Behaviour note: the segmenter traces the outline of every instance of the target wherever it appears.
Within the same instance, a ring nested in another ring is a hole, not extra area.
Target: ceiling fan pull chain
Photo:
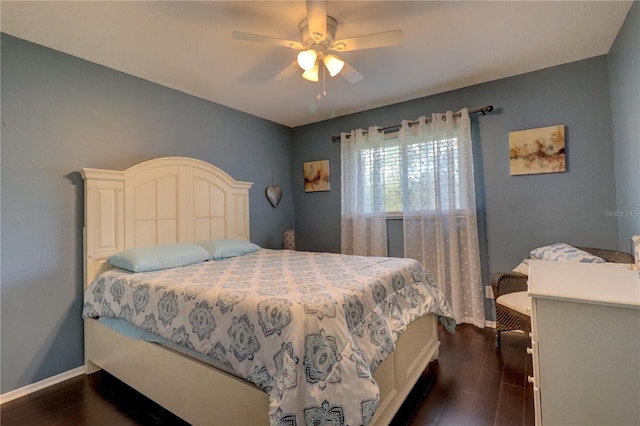
[[[326,67],[324,66],[322,66],[322,72],[323,90],[323,95],[326,96]]]

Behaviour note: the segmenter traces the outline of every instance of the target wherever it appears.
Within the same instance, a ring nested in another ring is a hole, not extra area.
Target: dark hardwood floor
[[[525,352],[530,340],[524,333],[510,332],[502,334],[502,349],[495,349],[495,329],[479,329],[470,325],[459,325],[453,335],[441,329],[439,335],[441,342],[440,354],[437,362],[431,363],[417,384],[394,420],[392,425],[445,425],[460,426],[465,425],[534,426],[534,418],[532,385],[528,383],[527,376],[532,374],[531,356]]]
[[[495,349],[494,329],[479,329],[469,325],[460,325],[453,336],[441,328],[440,337],[442,343],[438,360],[427,368],[392,423],[396,425],[534,425],[532,389],[526,376],[531,374],[531,357],[526,354],[527,336],[519,333],[503,333],[502,350]],[[87,376],[80,376],[2,405],[0,409],[0,423],[5,426],[40,425],[44,426],[67,425],[105,426],[118,425],[186,425],[181,420],[106,373],[102,372]]]

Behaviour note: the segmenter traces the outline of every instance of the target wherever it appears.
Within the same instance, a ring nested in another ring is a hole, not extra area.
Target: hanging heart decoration
[[[269,201],[274,208],[276,208],[280,201],[282,196],[282,190],[280,187],[273,185],[269,185],[266,189],[266,195]]]

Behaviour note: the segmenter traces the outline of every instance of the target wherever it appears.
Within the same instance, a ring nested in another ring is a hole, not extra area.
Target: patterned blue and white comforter
[[[132,273],[117,269],[107,270],[86,289],[83,317],[119,317],[151,332],[209,356],[267,392],[270,403],[269,413],[271,424],[301,425],[306,424],[367,425],[379,402],[378,387],[371,374],[394,349],[397,337],[403,333],[410,322],[427,313],[435,313],[451,332],[455,324],[449,304],[418,262],[410,259],[353,256],[289,251],[262,250],[242,256],[147,273]]]

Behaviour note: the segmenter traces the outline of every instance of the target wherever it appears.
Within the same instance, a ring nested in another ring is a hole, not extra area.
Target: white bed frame
[[[103,170],[84,168],[81,172],[85,182],[84,271],[85,286],[89,285],[100,272],[109,268],[106,259],[112,254],[127,248],[177,242],[192,242],[217,238],[233,238],[249,240],[249,193],[252,183],[236,181],[223,171],[206,162],[185,157],[167,157],[146,161],[122,171]],[[85,321],[85,366],[87,374],[103,369],[193,425],[268,425],[268,395],[248,382],[160,345],[132,339],[115,332],[93,319]],[[398,341],[396,351],[387,358],[374,374],[380,388],[381,400],[372,424],[388,424],[430,361],[437,357],[439,348],[437,318],[433,315],[427,315],[412,323]]]

